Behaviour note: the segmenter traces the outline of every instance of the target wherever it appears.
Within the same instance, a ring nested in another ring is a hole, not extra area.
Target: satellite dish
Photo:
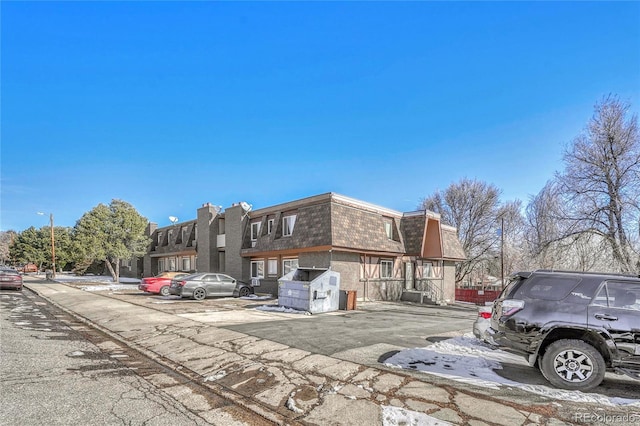
[[[241,208],[246,212],[247,212],[251,211],[252,207],[252,205],[244,201],[240,203]]]
[[[172,224],[176,224],[174,223],[178,222],[178,218],[174,216],[169,216],[169,219]]]

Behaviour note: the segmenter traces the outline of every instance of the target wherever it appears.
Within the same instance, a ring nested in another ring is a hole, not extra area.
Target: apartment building
[[[143,276],[153,275],[166,270],[224,272],[240,280],[255,283],[257,292],[277,294],[277,279],[296,267],[328,268],[341,273],[341,290],[356,290],[358,299],[377,300],[409,300],[421,303],[446,303],[455,300],[455,264],[466,258],[455,229],[440,222],[440,216],[430,211],[399,212],[334,193],[327,193],[255,210],[246,203],[237,203],[225,209],[207,203],[197,210],[197,219],[161,228],[150,222],[147,232],[153,241],[143,261]]]

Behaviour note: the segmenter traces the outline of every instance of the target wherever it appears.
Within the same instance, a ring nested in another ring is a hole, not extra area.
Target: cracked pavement
[[[25,289],[21,292],[0,291],[0,397],[2,401],[0,425],[78,425],[93,424],[116,425],[265,425],[272,423],[253,415],[223,399],[213,396],[206,390],[163,368],[150,362],[135,352],[74,320]]]
[[[104,331],[118,337],[129,346],[207,386],[213,394],[222,395],[241,407],[279,424],[356,425],[384,424],[382,406],[392,406],[424,413],[442,422],[463,425],[550,425],[573,424],[574,413],[599,410],[587,404],[565,403],[561,406],[546,398],[520,394],[514,390],[490,393],[487,389],[481,389],[402,370],[394,370],[367,362],[355,362],[290,346],[284,343],[248,334],[204,320],[198,321],[179,315],[174,309],[168,312],[110,297],[94,294],[60,284],[45,283],[30,286],[47,299],[73,312]],[[199,409],[196,400],[192,409]]]

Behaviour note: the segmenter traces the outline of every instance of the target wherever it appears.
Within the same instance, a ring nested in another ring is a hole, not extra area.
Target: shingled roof
[[[464,259],[464,253],[456,235],[455,228],[440,226],[440,215],[427,211],[403,213],[333,193],[327,193],[258,210],[251,212],[251,223],[258,221],[262,223],[260,235],[251,248],[250,234],[246,233],[242,252],[244,256],[277,251],[312,249],[327,249],[331,247],[336,249],[404,255],[457,260]],[[282,237],[282,218],[291,214],[296,214],[294,233],[290,236]],[[271,234],[266,233],[268,219],[274,219],[274,228]],[[385,224],[391,224],[391,238],[387,235]]]

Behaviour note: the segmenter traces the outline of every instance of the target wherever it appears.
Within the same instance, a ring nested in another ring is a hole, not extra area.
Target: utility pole
[[[52,213],[50,213],[50,219],[51,237],[51,241],[52,263],[52,276],[55,280],[56,274],[56,268],[55,247],[54,226],[54,218]]]
[[[501,238],[501,287],[504,288],[504,217],[501,217],[501,234],[500,232]]]

